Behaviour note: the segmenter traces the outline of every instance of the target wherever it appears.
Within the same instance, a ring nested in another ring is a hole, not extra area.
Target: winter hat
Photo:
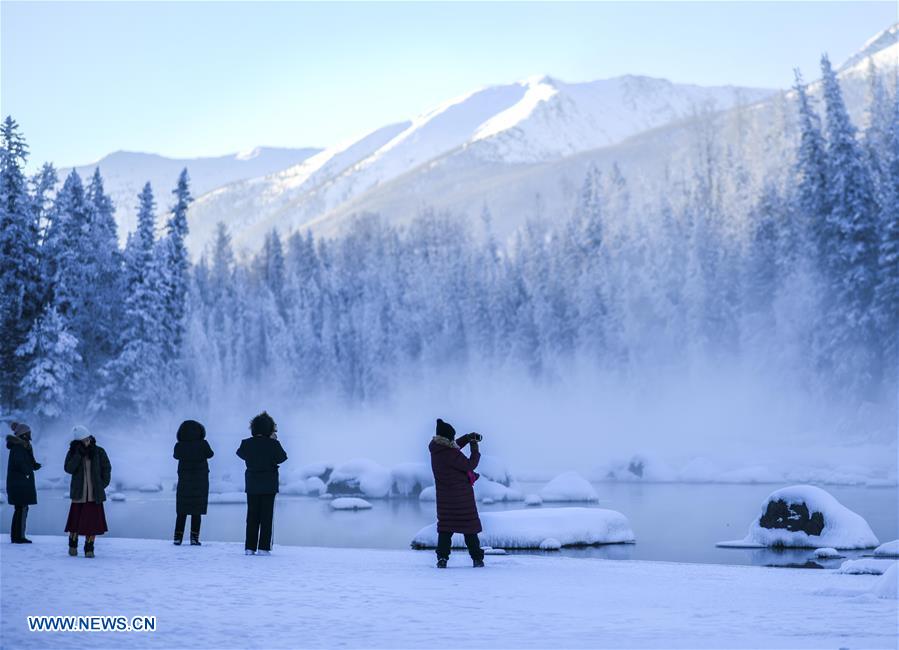
[[[181,441],[194,440],[199,440],[205,438],[206,432],[204,427],[200,422],[193,420],[185,420],[180,425],[177,432],[177,440]]]
[[[91,433],[85,426],[81,425],[76,425],[72,430],[72,439],[75,441],[80,441],[92,436]]]
[[[31,429],[27,424],[15,422],[11,422],[10,425],[12,431],[14,435],[21,438],[26,436],[31,433]]]
[[[443,437],[449,440],[454,440],[456,432],[453,427],[449,424],[438,418],[436,422],[436,435]]]

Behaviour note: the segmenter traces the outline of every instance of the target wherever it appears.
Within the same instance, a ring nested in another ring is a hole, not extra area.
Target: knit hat
[[[90,432],[85,426],[81,425],[76,425],[72,430],[72,439],[75,441],[80,441],[85,439],[91,436]]]
[[[443,437],[449,440],[454,440],[456,432],[453,427],[449,424],[438,418],[436,422],[436,435]]]
[[[31,429],[27,424],[15,422],[11,422],[10,427],[14,434],[18,437],[24,437],[31,433]]]

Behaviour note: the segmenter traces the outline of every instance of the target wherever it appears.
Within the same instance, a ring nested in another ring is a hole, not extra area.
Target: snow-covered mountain
[[[259,147],[248,151],[226,156],[183,159],[163,157],[155,154],[121,151],[110,154],[93,164],[76,167],[78,173],[87,178],[98,166],[104,178],[105,185],[115,204],[120,236],[123,240],[135,226],[137,195],[148,180],[152,185],[160,211],[166,209],[170,201],[170,194],[181,170],[187,166],[191,179],[192,191],[197,197],[223,185],[242,179],[263,176],[299,163],[320,151],[314,148],[293,149],[289,148]],[[61,169],[59,173],[62,181],[71,169]]]
[[[468,163],[493,167],[545,163],[591,149],[615,144],[634,134],[675,121],[710,107],[720,110],[762,99],[774,92],[766,89],[694,86],[646,77],[628,76],[584,83],[567,83],[542,75],[511,84],[486,87],[446,102],[409,121],[387,126],[354,141],[330,148],[292,168],[264,177],[224,186],[200,198],[192,208],[190,246],[195,253],[203,249],[219,220],[227,223],[237,244],[254,249],[272,227],[286,233],[325,216],[368,192],[409,175],[449,155],[463,152]],[[408,201],[416,205],[430,200],[408,185]]]

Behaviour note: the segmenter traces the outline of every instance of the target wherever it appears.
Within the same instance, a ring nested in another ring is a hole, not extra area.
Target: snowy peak
[[[899,42],[899,21],[874,36],[864,43],[860,50],[846,60],[839,70],[844,71],[856,65],[866,59],[874,56],[889,48],[895,48]],[[897,62],[898,54],[893,57],[894,66]]]

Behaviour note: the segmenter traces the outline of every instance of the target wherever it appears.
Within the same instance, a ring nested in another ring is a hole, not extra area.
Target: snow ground
[[[872,591],[878,577],[841,575],[830,571],[581,559],[552,556],[488,556],[486,569],[472,570],[465,552],[454,552],[448,571],[434,569],[432,552],[276,547],[271,557],[243,556],[241,544],[207,542],[201,547],[177,546],[158,540],[99,539],[96,559],[67,557],[63,536],[35,536],[33,546],[3,544],[0,628],[4,647],[176,647],[211,648],[356,647],[379,648],[631,647],[635,648],[846,647],[896,648],[897,600],[877,598]],[[156,633],[33,633],[26,630],[26,615],[156,615]],[[90,596],[77,597],[77,588],[90,585]]]

